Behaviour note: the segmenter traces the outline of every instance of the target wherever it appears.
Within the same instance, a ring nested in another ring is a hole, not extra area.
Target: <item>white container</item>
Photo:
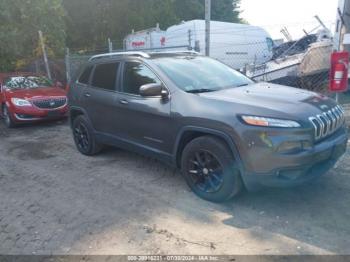
[[[124,42],[124,49],[129,51],[133,50],[152,49],[163,48],[165,44],[165,31],[160,30],[158,26],[155,28],[148,29],[142,31],[134,32],[125,37]]]

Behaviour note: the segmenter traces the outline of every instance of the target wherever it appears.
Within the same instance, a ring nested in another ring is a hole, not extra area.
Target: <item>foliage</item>
[[[132,29],[139,30],[155,27],[158,22],[163,29],[185,20],[204,19],[204,0],[0,0],[0,71],[12,70],[21,65],[28,63],[31,59],[41,57],[41,51],[37,31],[42,30],[50,58],[63,56],[65,45],[80,50],[89,50],[104,51],[107,47],[107,38],[113,39],[115,48],[121,48],[123,39]],[[233,22],[240,22],[238,7],[240,0],[212,0],[212,19]]]
[[[65,25],[64,18],[65,14],[61,0],[0,0],[0,71],[12,70],[16,69],[16,65],[25,63],[27,60],[37,56],[38,36],[38,31],[41,30],[44,34],[46,43],[49,48],[51,55],[62,55],[65,44]]]
[[[106,42],[107,38],[115,39],[115,47],[121,48],[123,44],[122,41],[125,36],[133,30],[140,30],[156,26],[158,22],[163,29],[185,20],[200,19],[204,19],[205,1],[200,0],[119,0],[63,0],[64,7],[67,11],[67,45],[74,48],[85,48],[97,50],[106,48]],[[212,19],[215,20],[233,22],[241,22],[239,15],[239,0],[212,0]]]

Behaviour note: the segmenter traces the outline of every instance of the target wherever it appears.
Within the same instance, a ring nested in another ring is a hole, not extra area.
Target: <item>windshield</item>
[[[198,56],[179,56],[175,57],[159,58],[153,60],[156,64],[178,87],[187,92],[197,93],[204,92],[209,92],[229,88],[252,84],[253,81],[236,71],[222,63],[210,58]]]
[[[6,80],[4,86],[8,89],[32,89],[46,87],[51,87],[54,85],[53,84],[48,78],[40,76],[18,76],[14,77],[11,77]]]

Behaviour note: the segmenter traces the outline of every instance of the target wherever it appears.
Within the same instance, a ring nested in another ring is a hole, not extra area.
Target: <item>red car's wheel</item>
[[[6,105],[4,105],[2,109],[2,114],[5,125],[9,128],[11,128],[15,127],[15,124],[12,119],[9,111]]]

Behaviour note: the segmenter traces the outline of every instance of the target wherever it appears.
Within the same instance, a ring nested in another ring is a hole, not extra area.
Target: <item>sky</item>
[[[318,15],[325,24],[333,30],[335,24],[338,2],[338,0],[241,0],[241,8],[242,12],[241,17],[245,19],[250,24],[264,27],[272,36],[274,39],[283,38],[283,35],[279,32],[283,26],[286,26],[293,38],[301,37],[304,34],[302,30],[304,29],[309,32],[316,28],[319,24],[313,16]]]

